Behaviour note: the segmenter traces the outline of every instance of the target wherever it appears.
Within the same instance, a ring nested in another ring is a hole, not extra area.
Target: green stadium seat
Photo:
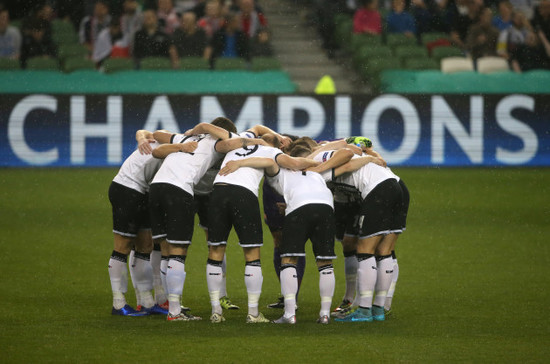
[[[418,44],[417,39],[414,37],[409,37],[403,34],[395,33],[390,33],[386,35],[386,45],[387,45],[392,48],[395,48],[399,46],[410,45],[408,46],[416,45]]]
[[[459,48],[452,46],[441,46],[432,49],[432,54],[431,56],[439,62],[442,58],[453,57],[462,57],[464,56],[463,52]]]
[[[39,57],[34,57],[27,60],[26,70],[59,70],[59,63],[57,59],[51,58],[45,58],[38,56]]]
[[[68,58],[77,57],[77,56],[83,58],[87,55],[88,51],[86,47],[80,44],[63,44],[59,45],[58,53],[58,57],[62,62],[66,59]]]
[[[55,33],[76,33],[73,24],[67,21],[59,19],[54,19],[51,24],[52,26],[52,32]]]
[[[94,70],[95,68],[95,64],[92,60],[76,56],[77,57],[72,57],[65,59],[64,66],[64,71],[67,72],[72,72],[78,70]]]
[[[21,29],[22,21],[20,19],[16,19],[12,20],[10,18],[10,25],[15,27],[19,29]]]
[[[421,34],[421,38],[422,44],[426,45],[426,44],[443,39],[447,40],[450,39],[449,34],[441,32],[429,32]]]
[[[429,56],[426,48],[421,46],[413,45],[400,45],[402,46],[397,46],[394,50],[394,54],[401,59],[405,59],[409,57],[417,58],[426,57],[426,58]]]
[[[371,87],[374,91],[378,91],[380,88],[380,76],[383,71],[388,70],[394,70],[402,68],[400,61],[396,58],[375,58],[369,60],[364,64],[360,67],[359,71],[365,81],[369,83]]]
[[[59,45],[66,44],[75,44],[79,42],[79,39],[77,33],[73,31],[71,32],[52,32],[52,38],[55,43]]]
[[[216,58],[215,67],[213,67],[217,70],[246,70],[247,68],[247,63],[245,59],[241,58],[228,58],[222,57],[217,59]]]
[[[0,58],[0,70],[16,70],[20,69],[20,63],[18,60],[6,58]]]
[[[201,57],[182,57],[184,58],[180,58],[180,69],[185,70],[206,70],[210,68],[209,62],[203,58]]]
[[[135,70],[134,60],[127,58],[107,58],[102,64],[103,71],[106,73],[110,73],[122,71]]]
[[[337,44],[344,47],[348,44],[351,38],[353,30],[353,22],[351,19],[347,19],[336,25],[335,32],[333,36]]]
[[[346,46],[348,51],[352,52],[357,49],[361,47],[366,45],[371,46],[378,46],[382,45],[382,37],[377,35],[359,34],[352,33],[350,41]]]
[[[352,57],[353,65],[358,68],[369,59],[384,59],[393,57],[392,51],[390,47],[382,45],[375,46],[371,45],[364,45],[353,53]]]
[[[140,60],[140,69],[143,70],[168,70],[172,69],[172,64],[170,59],[166,57],[146,57]]]
[[[409,58],[405,58],[403,62],[404,68],[410,70],[439,70],[440,67],[438,62],[434,59],[425,57],[413,57]]]
[[[251,70],[256,71],[275,70],[279,70],[281,69],[281,65],[278,59],[277,59],[273,57],[253,57],[251,63]]]

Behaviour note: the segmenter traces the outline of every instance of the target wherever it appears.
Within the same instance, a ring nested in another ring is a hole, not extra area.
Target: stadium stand
[[[471,58],[463,57],[446,57],[441,59],[441,71],[444,73],[452,73],[470,71],[474,71],[474,66],[473,62]]]
[[[510,71],[510,69],[507,61],[500,57],[481,57],[477,59],[477,71],[480,73],[506,72]]]

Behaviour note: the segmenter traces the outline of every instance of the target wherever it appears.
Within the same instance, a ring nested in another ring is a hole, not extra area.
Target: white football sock
[[[393,259],[394,266],[393,267],[392,281],[388,290],[385,303],[384,306],[386,310],[390,310],[391,308],[392,301],[396,286],[399,274],[399,267],[397,261],[397,259]]]
[[[380,307],[384,307],[388,290],[391,284],[393,273],[393,261],[390,254],[387,256],[382,256],[377,259],[377,279],[376,283],[375,288],[376,295],[373,304]]]
[[[321,307],[319,315],[320,317],[330,315],[330,310],[334,293],[335,287],[335,281],[334,268],[331,264],[319,268],[319,288],[321,300]]]
[[[285,264],[281,266],[280,278],[281,286],[281,292],[284,298],[285,305],[284,314],[285,317],[289,318],[295,315],[296,303],[296,295],[298,288],[298,282],[297,275],[296,266],[291,264]]]
[[[220,287],[220,299],[221,297],[225,297],[227,296],[226,277],[227,267],[226,260],[226,256],[225,253],[223,258],[222,265],[222,283]]]
[[[258,306],[262,288],[263,278],[261,269],[260,260],[249,262],[246,263],[244,275],[244,279],[247,290],[248,296],[248,314],[249,314],[255,317],[258,316],[259,312]]]
[[[134,291],[136,298],[136,306],[142,305],[141,304],[141,297],[139,292],[136,286],[136,283],[134,275],[135,271],[134,272],[135,264],[135,252],[133,248],[129,253],[128,258],[128,268],[130,275],[131,282],[134,289]]]
[[[150,255],[150,261],[152,269],[153,279],[153,283],[155,302],[158,304],[163,304],[166,300],[166,296],[164,288],[162,282],[160,270],[161,260],[161,254],[160,250],[153,250]]]
[[[113,307],[116,309],[120,309],[126,305],[125,294],[127,291],[128,278],[127,267],[127,258],[124,254],[113,251],[109,261],[108,268],[111,284],[113,295]]]
[[[374,256],[369,254],[358,254],[358,262],[359,260],[357,275],[359,295],[359,300],[358,304],[362,307],[368,308],[372,307],[373,295],[377,277],[377,272],[376,261]]]
[[[222,278],[223,274],[222,270],[221,261],[216,261],[209,259],[206,266],[207,285],[210,297],[210,300],[212,308],[212,313],[222,314],[222,308],[220,304],[220,288],[222,284]]]
[[[151,308],[155,303],[152,295],[153,283],[153,273],[149,258],[149,254],[144,254],[136,252],[134,256],[134,262],[133,266],[134,274],[133,279],[136,289],[136,291],[140,298],[140,304],[146,308]]]
[[[345,266],[345,270],[346,288],[344,298],[345,299],[351,302],[354,300],[355,295],[356,291],[357,271],[358,265],[357,258],[355,254],[345,257],[344,262]]]
[[[169,261],[169,257],[162,256],[160,266],[160,276],[165,295],[167,294],[168,290],[166,280],[168,261]]]
[[[166,278],[169,306],[169,313],[173,315],[177,315],[181,313],[181,298],[186,275],[185,268],[185,256],[171,256],[168,262]]]

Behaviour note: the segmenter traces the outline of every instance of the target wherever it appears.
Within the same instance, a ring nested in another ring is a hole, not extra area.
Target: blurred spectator
[[[226,21],[224,26],[214,34],[210,43],[211,51],[211,58],[210,56],[211,65],[213,66],[216,59],[220,57],[225,57],[232,58],[239,57],[250,61],[250,48],[248,36],[240,29],[241,23],[239,14],[232,12],[226,15]]]
[[[19,59],[21,48],[22,41],[22,37],[19,29],[15,27],[10,25],[9,11],[5,8],[0,8],[0,58],[4,58]]]
[[[410,4],[409,11],[415,20],[416,32],[419,35],[428,32],[450,32],[450,24],[454,14],[453,9],[449,10],[449,2],[446,0],[411,0]],[[452,5],[454,6],[454,1]]]
[[[516,72],[523,72],[536,69],[550,69],[550,45],[543,32],[539,32],[540,38],[536,33],[530,31],[526,34],[525,43],[517,46],[514,50],[510,52],[510,58],[512,69]]]
[[[254,37],[261,29],[266,29],[268,25],[267,20],[263,13],[255,7],[255,0],[240,0],[239,7],[239,13],[241,20],[241,30],[250,38]]]
[[[69,0],[57,0],[55,8],[57,17],[63,20],[68,21],[72,23],[75,29],[78,28],[81,20],[84,16],[84,6],[81,1]]]
[[[267,29],[261,29],[255,36],[250,39],[250,48],[252,57],[271,57],[274,53],[271,44],[270,39],[270,35]]]
[[[532,23],[535,30],[539,31],[539,30],[543,32],[546,38],[546,39],[550,39],[550,0],[542,0],[539,4],[535,10],[533,19]]]
[[[122,33],[127,45],[131,48],[133,45],[133,40],[136,32],[142,27],[143,21],[143,15],[136,0],[123,0],[123,12],[120,18],[120,25]]]
[[[496,56],[497,42],[499,35],[499,30],[492,25],[492,13],[490,8],[484,8],[481,12],[478,22],[472,25],[468,31],[466,42],[466,48],[474,60],[484,56]]]
[[[142,58],[149,57],[169,57],[170,39],[167,34],[160,30],[156,14],[154,10],[147,10],[143,12],[143,27],[135,34],[133,50],[133,56],[138,66]]]
[[[200,19],[206,15],[206,7],[208,0],[197,0],[194,5],[191,9],[195,14],[197,19]],[[219,4],[219,0],[216,0],[218,3]]]
[[[179,18],[177,13],[173,5],[172,0],[158,0],[157,15],[158,20],[158,24],[161,30],[167,34],[172,34],[179,26]]]
[[[356,11],[353,18],[353,33],[360,33],[373,34],[378,35],[382,33],[382,25],[380,12],[378,10],[378,0],[361,0],[361,5]]]
[[[27,60],[31,58],[40,56],[46,58],[55,58],[57,55],[57,50],[51,38],[45,36],[46,30],[45,21],[37,19],[29,25],[29,34],[23,36],[23,43],[21,49],[21,55],[20,57],[22,68],[26,68]]]
[[[207,0],[205,7],[205,14],[198,22],[198,26],[204,30],[208,38],[211,39],[214,33],[222,27],[224,23],[224,19],[221,14],[222,11],[220,2],[217,0]]]
[[[196,21],[196,16],[194,12],[188,11],[183,14],[182,17],[180,27],[174,31],[172,38],[172,44],[170,48],[170,56],[175,69],[179,67],[179,58],[184,57],[202,57],[208,60],[209,56],[206,50],[208,43],[208,39],[206,34],[203,29],[198,27]]]
[[[109,28],[102,30],[99,34],[95,44],[92,56],[92,59],[96,64],[99,67],[105,59],[110,57],[117,58],[124,58],[129,57],[129,47],[126,39],[122,31],[120,21],[116,19],[113,19],[110,24]]]
[[[108,28],[111,21],[108,4],[104,0],[100,0],[95,3],[94,8],[93,15],[84,17],[80,23],[79,34],[79,41],[86,46],[91,54],[93,51],[94,44],[100,32],[105,29]]]
[[[392,0],[392,10],[388,14],[386,20],[387,25],[387,29],[389,33],[400,33],[404,34],[409,37],[414,37],[416,33],[416,27],[414,19],[412,15],[405,10],[405,0]]]
[[[525,15],[526,19],[529,20],[533,19],[534,13],[535,1],[533,0],[509,0],[511,3],[515,12],[520,12]]]
[[[21,27],[23,34],[30,34],[34,25],[35,25],[37,21],[41,22],[41,26],[43,27],[44,33],[45,38],[52,38],[52,31],[51,22],[53,18],[53,8],[49,4],[45,3],[40,3],[34,8],[28,16],[23,19]]]
[[[500,32],[497,44],[497,54],[509,60],[510,53],[513,53],[518,46],[524,44],[528,33],[532,31],[531,25],[523,14],[519,12],[514,12],[512,16],[512,26]]]
[[[478,19],[481,7],[479,2],[475,0],[462,0],[460,3],[460,12],[456,18],[451,26],[451,30],[450,34],[452,43],[456,46],[466,51],[466,45],[465,43],[468,30],[472,25],[478,21]],[[459,3],[457,0],[457,7]],[[465,13],[464,10],[464,5],[465,7]]]
[[[493,17],[492,24],[494,26],[501,31],[502,31],[513,25],[512,24],[512,18],[513,8],[510,2],[506,0],[499,2],[498,7],[498,14]]]
[[[335,15],[340,14],[344,14],[353,15],[354,10],[349,9],[345,0],[316,0],[314,3],[314,7],[312,17],[312,22],[317,26],[317,30],[322,40],[322,47],[327,50],[329,58],[335,57],[335,52],[338,47],[338,40],[334,37],[336,30]]]

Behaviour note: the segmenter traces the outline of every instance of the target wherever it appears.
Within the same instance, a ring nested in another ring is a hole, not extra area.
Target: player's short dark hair
[[[285,133],[284,133],[280,135],[287,137],[291,139],[291,141],[295,141],[295,140],[299,139],[299,136],[289,134]]]
[[[218,117],[213,120],[212,120],[211,124],[217,126],[226,130],[230,132],[236,133],[237,131],[236,127],[233,122],[229,119],[225,117]]]
[[[304,157],[310,154],[311,153],[311,149],[305,146],[298,145],[293,148],[292,149],[289,154],[293,157]]]
[[[260,138],[262,139],[271,145],[276,148],[280,148],[281,143],[280,142],[280,141],[274,134],[270,133],[266,133]]]

